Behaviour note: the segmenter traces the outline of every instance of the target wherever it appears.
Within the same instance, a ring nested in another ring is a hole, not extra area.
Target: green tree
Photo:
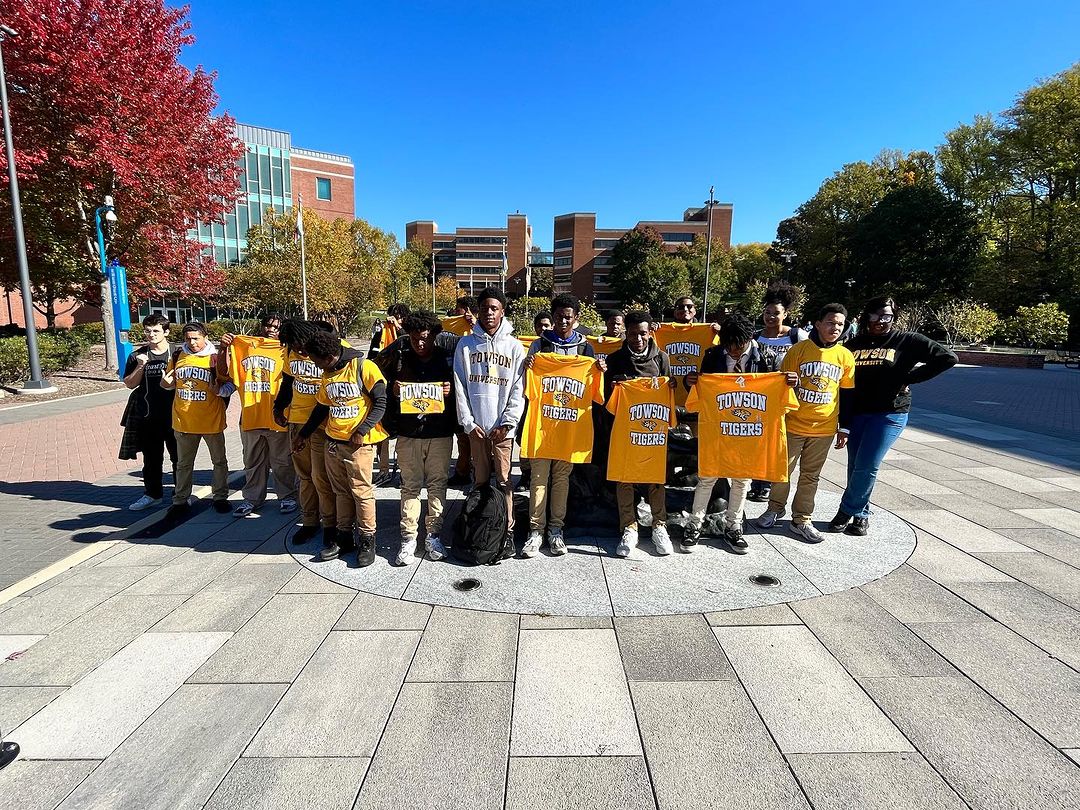
[[[612,250],[612,266],[608,276],[610,285],[617,298],[625,304],[632,302],[647,302],[654,316],[659,316],[678,296],[690,294],[690,281],[685,262],[681,259],[666,253],[661,235],[654,229],[647,226],[639,226],[622,236]]]
[[[982,342],[997,332],[1001,322],[999,316],[990,308],[984,304],[968,300],[950,299],[945,301],[933,310],[933,317],[945,333],[947,341],[950,345],[962,340],[971,343]]]
[[[1001,332],[1006,341],[1013,344],[1037,349],[1055,346],[1065,341],[1069,331],[1070,316],[1061,310],[1057,303],[1044,303],[1033,306],[1020,306],[1015,314],[1004,322]]]
[[[714,239],[709,264],[709,308],[713,309],[717,304],[730,302],[736,292],[737,284],[736,274],[732,264],[732,255],[720,239]],[[697,234],[692,243],[680,246],[675,254],[686,266],[691,294],[696,302],[703,302],[705,294],[705,272],[707,245],[707,237]]]

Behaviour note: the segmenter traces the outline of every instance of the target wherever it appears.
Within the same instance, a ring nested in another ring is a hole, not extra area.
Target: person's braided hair
[[[720,345],[724,347],[743,346],[753,339],[755,330],[754,325],[750,320],[740,313],[733,313],[724,319],[721,325],[720,337]]]
[[[288,319],[281,323],[279,334],[279,341],[288,348],[294,351],[302,350],[310,338],[317,333],[328,331],[322,323],[300,319]]]

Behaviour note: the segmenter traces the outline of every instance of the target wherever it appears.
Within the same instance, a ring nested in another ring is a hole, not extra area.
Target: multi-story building
[[[630,228],[600,229],[596,228],[596,213],[565,213],[554,218],[553,244],[554,284],[556,292],[571,292],[582,300],[601,308],[614,306],[620,303],[612,295],[607,276],[612,261],[611,249]],[[668,250],[674,252],[681,246],[692,242],[696,236],[705,236],[708,229],[707,207],[686,209],[681,221],[640,220],[634,227],[649,226],[660,233]],[[733,205],[729,203],[715,203],[711,210],[713,239],[721,241],[725,247],[730,247]]]
[[[304,206],[329,220],[354,216],[354,167],[350,158],[325,152],[303,149],[293,146],[289,132],[237,123],[236,136],[244,142],[245,153],[240,159],[240,195],[233,210],[227,212],[221,222],[197,224],[198,238],[211,250],[218,265],[238,264],[246,254],[248,229],[261,223],[264,212],[269,208],[280,214],[292,210],[296,200],[302,197]]]
[[[538,255],[532,249],[532,229],[525,214],[515,213],[507,216],[506,228],[459,228],[453,233],[440,233],[436,222],[429,220],[412,221],[406,224],[406,244],[418,241],[431,249],[437,276],[453,275],[459,286],[473,294],[488,286],[501,286],[504,280],[506,293],[511,296],[524,295],[530,258]]]

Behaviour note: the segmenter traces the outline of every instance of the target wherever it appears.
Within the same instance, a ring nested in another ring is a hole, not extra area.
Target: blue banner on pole
[[[131,327],[131,321],[126,279],[126,268],[114,260],[107,265],[107,272],[112,294],[111,307],[117,348],[119,376],[123,378],[123,373],[127,360],[133,349],[128,333]]]

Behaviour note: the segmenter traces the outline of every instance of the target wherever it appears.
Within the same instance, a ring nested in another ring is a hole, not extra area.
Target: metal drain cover
[[[776,577],[772,575],[763,573],[759,573],[748,578],[754,584],[765,587],[774,587],[780,585],[781,581]]]
[[[456,590],[466,592],[478,589],[483,586],[481,580],[474,578],[464,578],[454,582],[452,587]]]

